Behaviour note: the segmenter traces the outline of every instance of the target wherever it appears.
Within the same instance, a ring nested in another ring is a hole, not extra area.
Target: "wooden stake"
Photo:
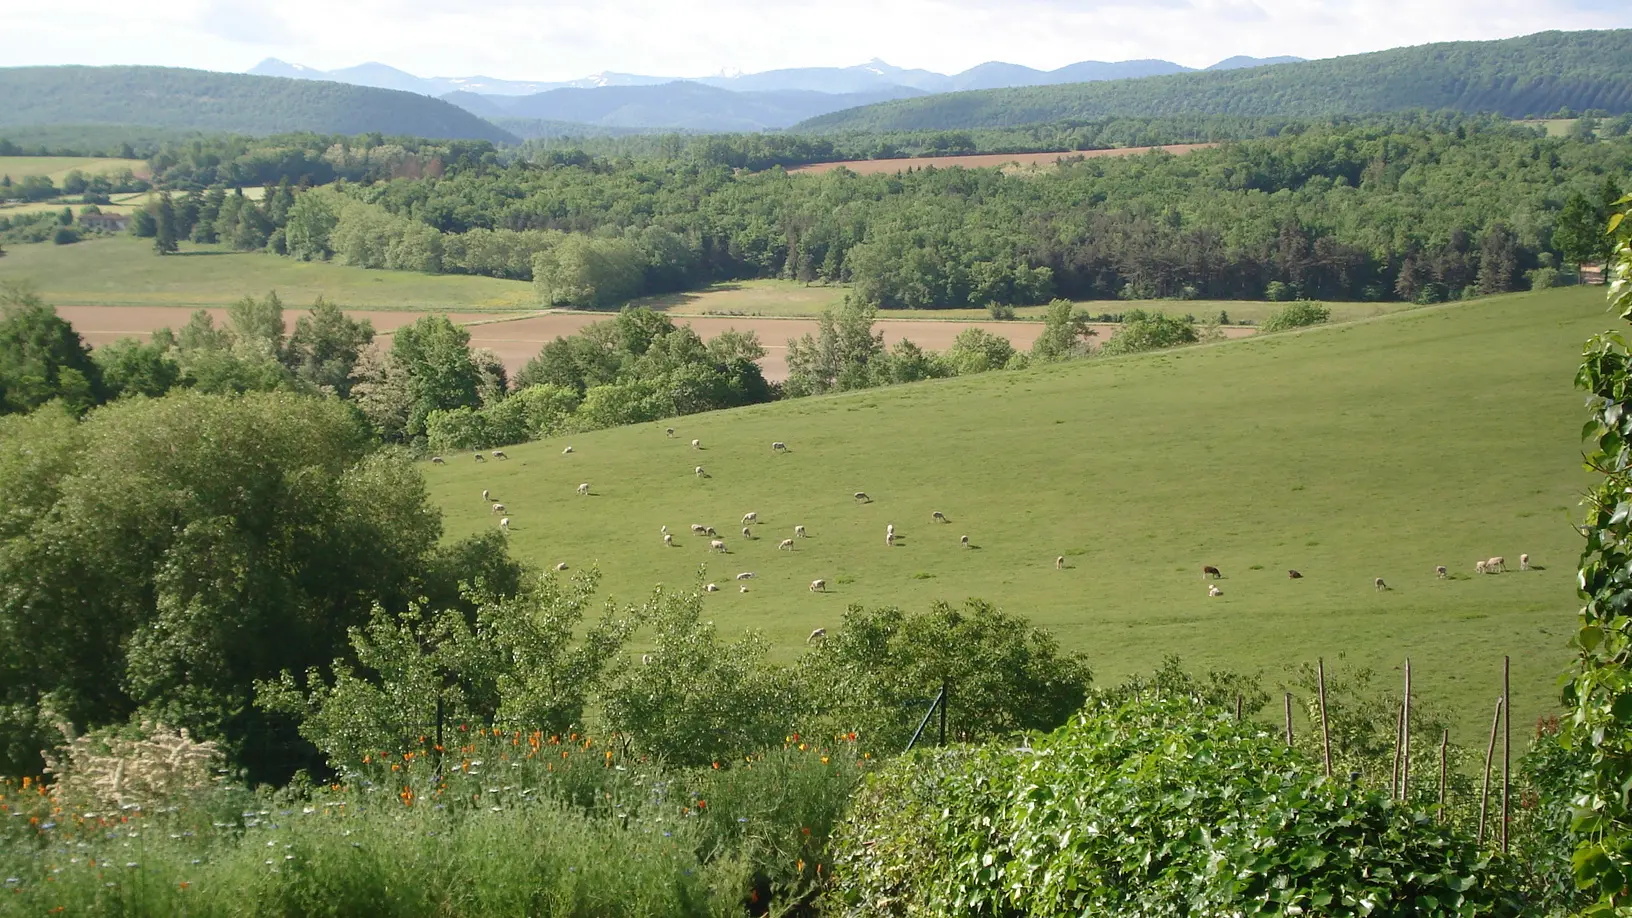
[[[1399,786],[1401,742],[1403,733],[1405,708],[1403,701],[1398,710],[1396,729],[1396,744],[1392,761],[1391,782],[1390,791],[1391,799],[1400,799]]]
[[[1241,722],[1243,715],[1243,697],[1239,693],[1236,698],[1235,709],[1235,718],[1237,722]]]
[[[1405,687],[1402,705],[1401,730],[1402,762],[1400,788],[1400,800],[1408,800],[1408,789],[1410,769],[1410,713],[1411,691],[1411,664],[1407,657],[1404,666],[1404,679]]]
[[[1500,837],[1502,853],[1507,853],[1509,837],[1508,827],[1510,815],[1509,806],[1510,779],[1511,723],[1510,681],[1510,657],[1504,655],[1502,700],[1504,705],[1503,730],[1503,755],[1501,804],[1502,810],[1502,820]]]
[[[1444,729],[1442,736],[1442,740],[1440,748],[1440,779],[1439,800],[1440,808],[1439,821],[1444,822],[1447,817],[1448,741],[1448,729]]]
[[[1285,740],[1288,747],[1293,746],[1293,722],[1292,718],[1293,702],[1293,695],[1289,692],[1285,694]]]
[[[1317,660],[1318,673],[1319,707],[1322,734],[1324,771],[1327,778],[1332,777],[1332,771],[1329,728],[1326,703],[1326,687],[1324,673],[1323,657]]]
[[[1477,843],[1482,844],[1484,839],[1488,804],[1491,766],[1499,727],[1502,720],[1504,700],[1499,698],[1496,704],[1484,766],[1477,838]]]

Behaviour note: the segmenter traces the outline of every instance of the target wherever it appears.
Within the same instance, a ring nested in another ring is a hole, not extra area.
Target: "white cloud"
[[[117,0],[66,0],[48,5],[4,0],[5,37],[0,65],[138,63],[243,70],[268,55],[329,70],[374,59],[425,76],[483,75],[513,79],[558,80],[603,70],[679,76],[800,66],[848,65],[877,56],[899,66],[954,72],[992,59],[1047,69],[1089,59],[1163,58],[1201,67],[1234,54],[1324,57],[1444,40],[1501,38],[1549,29],[1603,28],[1632,25],[1632,12],[1594,0],[1064,0],[832,0],[819,4],[781,0],[580,0],[576,2],[528,2],[524,0],[281,0],[273,12],[256,12],[241,0],[180,0],[144,6]]]

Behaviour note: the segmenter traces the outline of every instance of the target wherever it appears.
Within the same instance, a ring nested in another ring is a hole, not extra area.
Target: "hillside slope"
[[[1576,288],[1423,309],[1344,326],[1119,360],[1085,362],[747,408],[509,448],[510,462],[477,464],[458,456],[424,470],[452,537],[496,525],[479,493],[486,487],[509,508],[513,552],[540,564],[599,565],[608,594],[636,602],[656,584],[692,587],[700,564],[723,589],[706,600],[721,628],[759,627],[788,655],[814,627],[837,625],[847,604],[924,606],[979,596],[1045,625],[1108,678],[1151,667],[1172,653],[1194,666],[1263,670],[1271,688],[1284,666],[1326,656],[1329,666],[1373,665],[1386,674],[1411,654],[1423,701],[1451,712],[1469,743],[1495,689],[1503,654],[1513,655],[1518,722],[1528,723],[1552,697],[1574,617],[1573,566],[1580,544],[1570,525],[1585,480],[1579,460],[1580,399],[1571,384],[1583,339],[1609,326],[1600,289]],[[1546,570],[1475,578],[1475,559],[1524,552]],[[732,553],[711,554],[689,524],[715,525]],[[1203,563],[1222,567],[1224,597],[1208,598],[1198,573]],[[776,549],[797,523],[809,528],[792,553]],[[756,539],[741,538],[739,518],[757,511]],[[903,537],[893,549],[883,543],[887,522]],[[659,529],[667,524],[679,547],[665,549]],[[806,589],[819,576],[830,586],[826,596]],[[1455,577],[1436,580],[1434,565],[1449,564]],[[734,574],[757,572],[741,594]],[[773,455],[771,441],[786,441],[792,452]],[[936,509],[952,522],[931,524]]]
[[[411,93],[336,83],[159,67],[128,66],[104,67],[0,67],[0,126],[129,124],[172,129],[219,131],[258,135],[302,131],[345,134],[376,132],[391,135],[514,142],[514,136],[448,102]]]
[[[1321,60],[1086,84],[990,90],[899,101],[817,117],[795,126],[797,130],[817,132],[964,129],[1113,116],[1159,116],[1183,114],[1273,115],[1293,117],[1381,112],[1420,108],[1500,113],[1512,117],[1552,112],[1566,105],[1581,110],[1600,108],[1615,114],[1632,110],[1632,30],[1541,33],[1502,41],[1441,43]]]
[[[797,90],[766,92],[735,92],[685,80],[652,86],[612,86],[589,89],[565,88],[523,97],[489,96],[460,92],[443,98],[484,117],[528,118],[626,128],[677,128],[706,131],[753,131],[785,127],[818,114],[918,94],[917,90],[898,86],[866,93],[834,94]]]

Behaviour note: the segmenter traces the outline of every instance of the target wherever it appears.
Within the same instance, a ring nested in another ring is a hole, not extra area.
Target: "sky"
[[[1539,31],[1632,27],[1632,6],[1607,0],[819,0],[573,0],[569,3],[502,0],[169,0],[135,4],[125,0],[0,0],[0,66],[59,64],[152,64],[242,72],[268,56],[325,70],[376,60],[424,77],[483,76],[514,80],[560,81],[605,71],[680,77],[806,66],[846,66],[877,58],[898,66],[954,73],[993,59],[1047,70],[1082,60],[1160,58],[1199,68],[1233,55],[1327,57],[1437,41],[1505,38]]]

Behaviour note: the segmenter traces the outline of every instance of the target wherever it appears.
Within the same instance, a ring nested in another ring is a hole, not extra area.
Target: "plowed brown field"
[[[549,341],[578,331],[590,324],[608,319],[608,314],[552,313],[497,320],[491,314],[449,313],[451,321],[469,326],[472,346],[491,348],[514,374]],[[126,337],[146,338],[158,327],[180,328],[195,310],[189,308],[66,306],[57,309],[92,347]],[[906,338],[927,350],[944,351],[965,328],[977,327],[1006,338],[1018,349],[1028,350],[1044,328],[1041,322],[998,322],[882,318],[875,322],[875,331],[883,333],[886,347]],[[681,319],[706,340],[728,330],[755,331],[768,353],[761,363],[767,378],[779,382],[787,377],[786,341],[818,330],[815,319],[750,317],[693,317]],[[382,337],[425,314],[405,311],[348,311],[354,318],[368,318]],[[1228,337],[1242,337],[1254,333],[1250,327],[1229,326],[1222,329]],[[1095,325],[1101,342],[1115,331],[1115,325]],[[286,323],[291,331],[300,311],[286,310]],[[219,323],[225,321],[225,309],[207,309]]]
[[[985,154],[897,159],[863,160],[810,164],[789,169],[789,173],[819,174],[841,167],[860,174],[896,173],[909,168],[921,168],[932,165],[938,168],[960,167],[969,168],[989,168],[1015,164],[1021,166],[1048,166],[1061,160],[1077,157],[1089,158],[1136,155],[1153,151],[1162,151],[1178,155],[1217,145],[1202,143],[1080,151],[1037,153]]]

